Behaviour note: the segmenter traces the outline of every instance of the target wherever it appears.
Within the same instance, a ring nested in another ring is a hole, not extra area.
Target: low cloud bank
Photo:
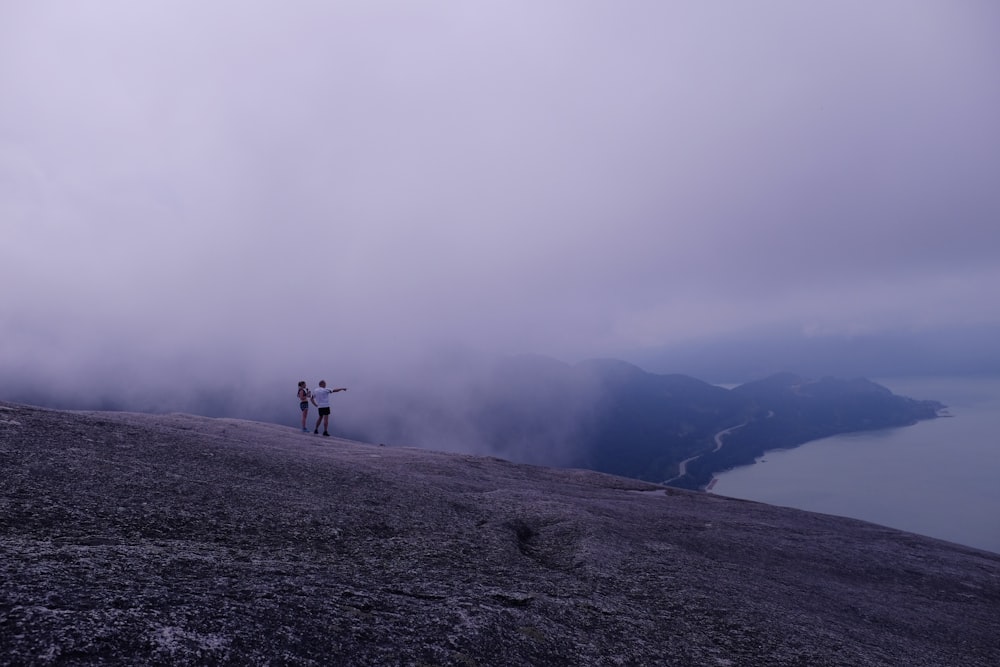
[[[599,378],[584,364],[531,355],[505,355],[454,345],[444,345],[417,353],[399,350],[395,357],[329,355],[318,359],[312,350],[268,348],[268,352],[216,349],[142,349],[122,344],[90,347],[87,351],[59,348],[44,357],[1,360],[0,399],[66,409],[120,410],[157,413],[183,412],[213,417],[232,417],[297,426],[300,418],[294,391],[300,379],[314,387],[321,378],[350,390],[334,395],[332,430],[339,435],[368,442],[488,455],[543,465],[579,465],[582,455],[578,446],[607,396]],[[657,374],[683,373],[709,382],[737,384],[786,371],[810,377],[835,376],[881,378],[904,375],[1000,373],[1000,331],[988,327],[905,336],[807,337],[762,337],[730,341],[706,341],[684,347],[636,352],[626,360]]]

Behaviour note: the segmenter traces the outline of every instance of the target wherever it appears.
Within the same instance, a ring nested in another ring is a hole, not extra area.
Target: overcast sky
[[[500,352],[549,354],[568,361],[781,326],[809,335],[891,331],[1000,322],[1000,8],[996,0],[719,0],[391,0],[297,1],[103,0],[96,2],[0,0],[0,373],[30,374],[55,381],[127,369],[133,382],[183,369],[192,376],[235,368],[309,378],[430,346],[462,344]]]

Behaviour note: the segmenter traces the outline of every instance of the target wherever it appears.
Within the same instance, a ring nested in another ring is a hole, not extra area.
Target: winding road
[[[723,438],[732,432],[749,424],[749,420],[740,424],[723,430],[715,434],[714,438],[715,446],[711,453],[719,451],[723,445]],[[687,473],[687,465],[705,454],[698,454],[682,461],[679,465],[678,475],[661,483],[667,485],[674,481],[684,477]]]

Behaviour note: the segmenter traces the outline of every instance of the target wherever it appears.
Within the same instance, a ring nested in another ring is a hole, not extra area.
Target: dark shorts
[[[302,411],[306,411],[308,409],[309,403],[308,401],[304,401],[300,402],[300,408]]]
[[[318,409],[318,413],[320,416],[329,415],[330,413],[330,407],[319,407]]]

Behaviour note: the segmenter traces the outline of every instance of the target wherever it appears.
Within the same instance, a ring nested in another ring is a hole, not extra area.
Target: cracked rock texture
[[[678,490],[592,472],[540,468],[493,459],[378,446],[322,437],[271,424],[176,415],[56,411],[0,402],[0,665],[176,664],[209,665],[906,665],[1000,665],[1000,556],[863,522]]]

